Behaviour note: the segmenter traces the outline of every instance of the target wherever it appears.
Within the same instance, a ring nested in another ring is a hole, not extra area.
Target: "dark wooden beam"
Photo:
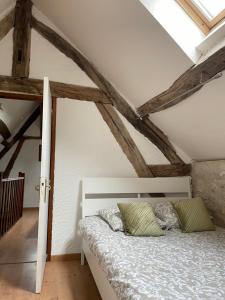
[[[32,25],[35,30],[46,39],[51,43],[60,51],[65,55],[73,60],[106,95],[111,102],[116,108],[137,130],[144,135],[160,149],[165,156],[170,162],[174,164],[179,163],[183,163],[182,159],[178,156],[173,146],[169,142],[167,137],[151,122],[147,120],[142,120],[131,107],[126,101],[116,90],[109,82],[109,81],[102,76],[95,66],[91,63],[76,49],[69,43],[53,30],[41,22],[32,17]]]
[[[3,121],[3,120],[0,119],[0,136],[1,134],[5,141],[6,140],[11,136],[11,134],[7,126]]]
[[[38,117],[40,114],[40,107],[38,106],[34,111],[28,118],[24,123],[17,133],[13,136],[12,140],[4,147],[0,153],[0,159],[14,146],[16,142],[20,140],[23,136],[24,134],[27,130],[34,122]]]
[[[10,13],[6,15],[0,22],[0,41],[4,38],[13,27],[14,25],[14,17],[15,11],[13,8],[13,10],[9,12]]]
[[[4,179],[5,178],[8,178],[11,172],[11,170],[12,170],[17,158],[21,150],[25,140],[24,140],[23,136],[19,141],[16,148],[9,161],[3,174]]]
[[[9,96],[9,98],[37,101],[42,101],[43,93],[43,80],[35,79],[30,79],[24,78],[24,79],[9,77],[11,76],[0,76],[0,97],[6,95],[5,97]],[[67,98],[79,100],[98,102],[107,103],[111,103],[106,96],[102,91],[97,88],[94,88],[56,82],[51,81],[50,84],[52,97],[57,98]]]
[[[129,133],[118,114],[115,110],[112,105],[108,104],[102,104],[98,103],[100,104],[96,104],[97,107],[104,120],[108,126],[116,140],[120,146],[122,150],[132,165],[136,172],[139,177],[154,177],[150,169],[146,163],[143,157]]]
[[[115,89],[101,74],[94,65],[90,63],[86,57],[79,51],[63,38],[52,29],[46,25],[39,21],[33,17],[32,20],[32,25],[35,30],[46,39],[51,43],[60,51],[66,56],[73,60],[89,77],[102,91],[104,91],[108,98],[121,113],[126,115],[129,119],[135,117],[135,113],[131,110],[130,110],[129,106]]]
[[[156,177],[173,177],[186,176],[190,176],[191,174],[191,165],[189,164],[178,164],[176,165],[149,165],[149,167],[155,178]]]
[[[31,29],[32,7],[32,2],[29,0],[17,0],[16,4],[15,13],[15,19],[13,39],[13,59],[12,72],[12,76],[19,77],[29,77],[30,56],[31,36]]]
[[[151,99],[144,104],[138,108],[138,112],[142,117],[147,115],[150,113],[155,113],[175,105],[198,91],[206,84],[211,80],[219,77],[219,73],[225,70],[225,47],[223,47],[205,60],[201,64],[196,65],[189,69],[183,74],[173,83],[171,87],[162,93]]]

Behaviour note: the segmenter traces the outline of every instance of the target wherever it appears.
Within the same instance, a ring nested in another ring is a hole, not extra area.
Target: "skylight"
[[[225,0],[176,0],[183,8],[186,12],[195,22],[202,30],[206,35],[215,25],[216,25],[222,20],[225,18]]]
[[[221,13],[225,8],[225,0],[191,0],[191,1],[204,15],[209,21],[211,21]]]

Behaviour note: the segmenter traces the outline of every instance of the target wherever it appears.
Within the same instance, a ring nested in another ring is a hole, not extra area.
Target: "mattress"
[[[167,231],[165,236],[157,237],[137,237],[127,236],[121,232],[113,232],[108,225],[99,216],[94,216],[86,218],[80,222],[79,229],[82,236],[87,242],[92,252],[98,259],[101,269],[105,272],[106,276],[114,290],[119,300],[140,300],[145,299],[164,300],[192,300],[196,299],[208,300],[225,300],[225,229],[217,227],[216,231],[197,233],[183,233],[178,230]]]

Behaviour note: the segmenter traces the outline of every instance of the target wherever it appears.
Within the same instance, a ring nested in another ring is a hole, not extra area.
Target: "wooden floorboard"
[[[82,267],[78,261],[69,261],[65,262],[47,262],[43,286],[41,294],[37,295],[33,293],[35,285],[35,269],[36,265],[35,263],[31,263],[12,265],[4,265],[0,266],[0,299],[9,300],[101,300],[93,278],[89,269],[88,265],[83,266]]]
[[[99,300],[101,299],[88,265],[81,266],[79,260],[63,261],[55,261],[47,263],[45,273],[42,292],[40,295],[34,294],[35,288],[36,257],[37,245],[37,233],[38,209],[25,209],[23,216],[0,241],[0,300]],[[25,261],[29,263],[20,263]]]
[[[29,262],[36,261],[37,245],[38,223],[38,209],[25,209],[23,212],[23,216],[0,240],[0,264],[10,263]]]

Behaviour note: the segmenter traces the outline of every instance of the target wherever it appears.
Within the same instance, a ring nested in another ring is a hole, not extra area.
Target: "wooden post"
[[[31,36],[31,29],[32,7],[32,2],[29,0],[17,0],[15,11],[15,25],[13,39],[13,59],[12,72],[12,76],[19,77],[28,77],[29,75],[30,56]]]

